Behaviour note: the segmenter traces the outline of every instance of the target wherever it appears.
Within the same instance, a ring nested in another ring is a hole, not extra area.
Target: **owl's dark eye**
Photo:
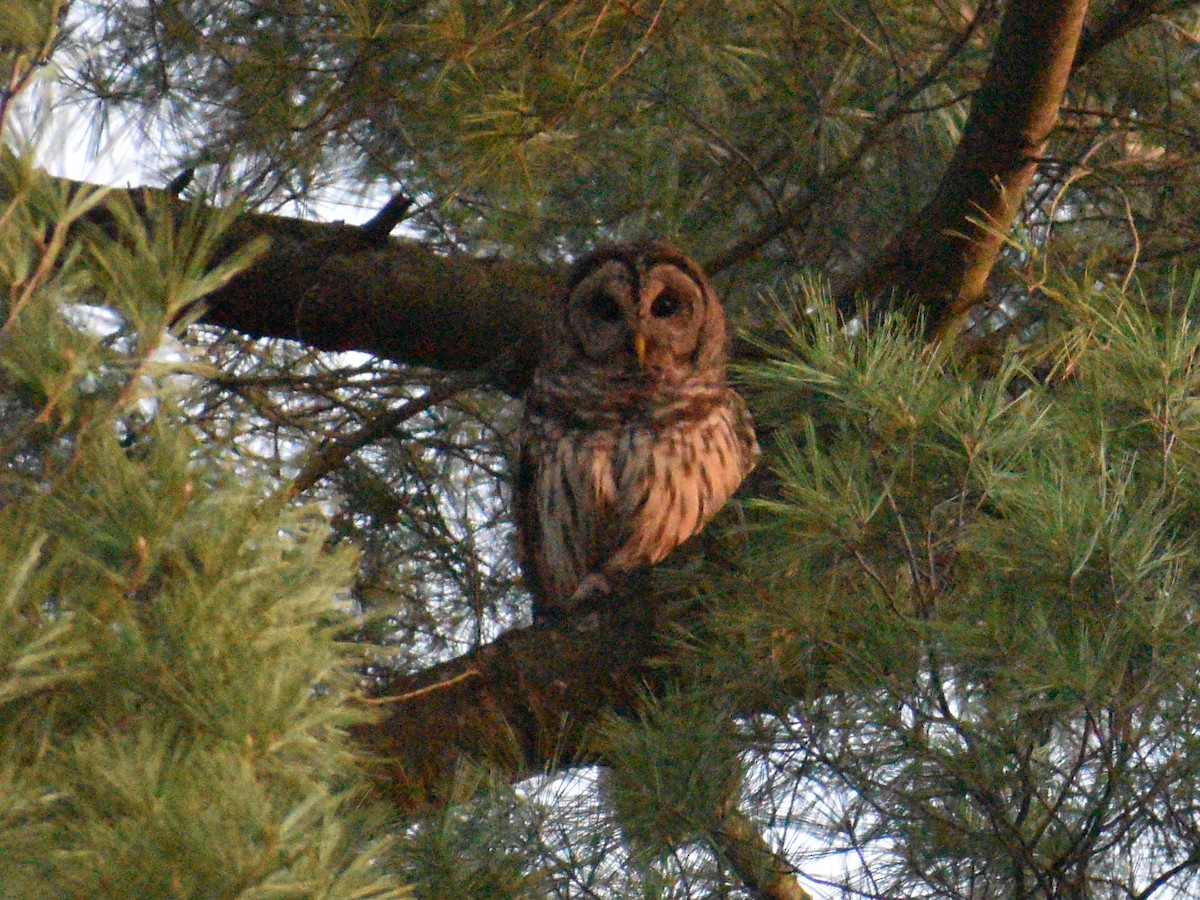
[[[673,292],[669,290],[664,290],[656,296],[651,306],[651,314],[657,318],[667,318],[676,314],[683,306],[682,300]]]
[[[592,316],[601,321],[610,322],[618,320],[622,316],[616,300],[607,290],[599,289],[589,297],[588,306]]]

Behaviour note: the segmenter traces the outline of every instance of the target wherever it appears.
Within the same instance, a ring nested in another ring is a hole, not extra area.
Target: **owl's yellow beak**
[[[646,348],[646,339],[644,335],[640,333],[635,333],[633,340],[636,357],[639,369],[644,367]]]

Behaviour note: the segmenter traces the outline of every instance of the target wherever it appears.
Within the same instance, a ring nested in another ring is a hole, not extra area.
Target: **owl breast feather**
[[[748,418],[740,397],[729,391],[724,402],[714,405],[703,418],[678,420],[657,431],[637,428],[622,429],[616,456],[618,486],[615,513],[619,534],[603,566],[604,572],[618,573],[657,563],[698,532],[713,518],[753,467],[758,450],[750,431],[738,426]]]
[[[757,450],[742,399],[730,391],[696,418],[673,416],[658,422],[633,420],[613,429],[550,429],[542,434],[546,440],[532,484],[542,546],[534,562],[541,601],[552,605],[568,602],[582,578],[595,571],[612,578],[655,564],[704,527],[729,498],[753,465]]]

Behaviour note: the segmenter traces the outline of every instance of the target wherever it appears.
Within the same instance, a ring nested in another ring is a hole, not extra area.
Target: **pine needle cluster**
[[[1068,326],[1051,340],[1009,348],[1000,372],[983,373],[968,357],[927,345],[913,325],[894,319],[848,328],[811,284],[784,313],[786,338],[771,348],[774,360],[748,369],[772,442],[773,496],[753,502],[738,574],[721,580],[696,663],[707,692],[716,686],[762,716],[743,720],[747,797],[822,871],[839,859],[840,882],[877,896],[1106,896],[1142,890],[1160,878],[1187,892],[1192,884],[1200,714],[1200,633],[1196,632],[1200,461],[1198,280],[1155,298],[1085,280],[1061,287],[1053,299]]]
[[[170,323],[185,321],[190,304],[244,262],[244,255],[211,267],[221,223],[155,209],[143,216],[98,192],[70,193],[17,158],[6,157],[0,177],[0,444],[0,856],[0,897],[400,897],[407,892],[388,870],[379,817],[365,805],[359,765],[347,747],[346,728],[365,718],[337,631],[344,626],[332,601],[352,576],[353,558],[326,548],[327,527],[313,509],[264,503],[262,485],[207,463],[180,411],[186,392],[186,357],[171,349]]]

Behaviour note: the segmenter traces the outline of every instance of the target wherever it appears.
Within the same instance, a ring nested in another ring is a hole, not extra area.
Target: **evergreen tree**
[[[27,0],[0,8],[0,125],[7,147],[0,170],[0,896],[207,897],[1167,897],[1200,891],[1197,582],[1200,199],[1200,11],[1176,0],[907,2],[551,3]],[[538,355],[538,327],[564,265],[592,245],[649,234],[674,240],[707,264],[742,331],[735,356],[767,453],[742,502],[655,573],[648,588],[583,629],[531,626],[509,545],[508,464],[519,394]],[[167,190],[107,188],[61,179],[63,120],[110,152],[134,152]],[[333,201],[361,203],[361,226],[319,221]]]
[[[0,248],[4,285],[0,370],[4,392],[4,500],[0,518],[3,600],[0,604],[0,739],[4,760],[0,784],[0,894],[6,897],[286,896],[361,897],[405,896],[400,879],[379,864],[388,854],[378,814],[363,806],[360,767],[347,743],[347,728],[366,717],[347,669],[347,646],[335,637],[348,626],[336,600],[351,571],[348,554],[325,549],[329,527],[313,507],[281,508],[254,478],[245,482],[199,447],[181,404],[192,376],[171,343],[172,318],[243,264],[244,258],[209,267],[220,222],[194,215],[177,222],[168,208],[136,209],[101,190],[67,191],[14,156],[4,166],[6,193]],[[107,231],[84,226],[83,215],[103,204],[110,217]]]

